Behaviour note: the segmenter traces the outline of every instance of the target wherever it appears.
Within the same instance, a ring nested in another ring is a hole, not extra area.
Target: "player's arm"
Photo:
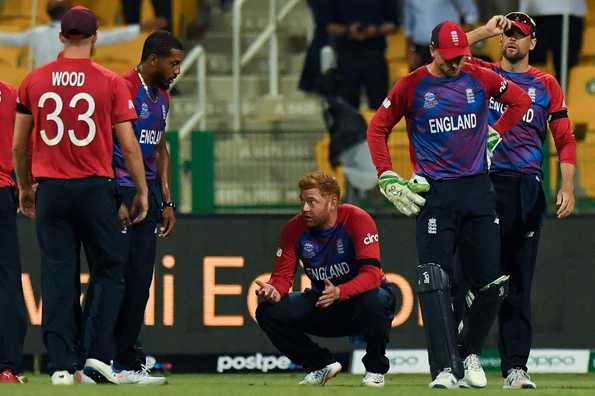
[[[33,183],[30,170],[30,161],[29,144],[34,124],[33,117],[23,105],[17,112],[15,119],[12,154],[13,154],[14,169],[16,174],[18,190],[19,190],[19,206],[23,214],[28,217],[33,218],[35,214],[35,193],[33,189]]]
[[[137,223],[143,220],[146,216],[148,209],[148,189],[145,176],[145,171],[143,161],[139,144],[130,121],[124,121],[114,125],[114,129],[120,145],[122,154],[124,158],[126,167],[135,185],[137,193],[134,198],[132,211],[133,223]]]
[[[30,41],[32,32],[30,31],[26,31],[24,32],[0,32],[0,45],[11,47],[20,48],[28,46]]]
[[[467,38],[470,46],[476,43],[490,38],[504,33],[506,31],[511,28],[512,21],[502,15],[496,15],[491,18],[486,24],[466,33]]]
[[[549,125],[557,151],[560,164],[561,176],[561,186],[558,192],[556,201],[558,218],[563,218],[568,216],[573,212],[575,204],[574,187],[574,178],[576,170],[576,140],[570,120],[567,111],[564,99],[564,95],[558,83],[553,78],[549,78],[546,86],[550,94],[551,99],[549,109]]]
[[[164,204],[162,211],[162,224],[159,235],[160,237],[164,238],[170,235],[173,231],[176,223],[175,211],[172,205],[173,202],[170,189],[170,171],[171,167],[170,156],[167,147],[165,136],[162,136],[161,140],[158,146],[157,153],[157,173],[160,183],[160,187]]]

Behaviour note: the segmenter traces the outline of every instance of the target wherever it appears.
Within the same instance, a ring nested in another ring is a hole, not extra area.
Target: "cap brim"
[[[451,48],[441,49],[439,48],[437,49],[442,57],[446,60],[450,60],[458,57],[465,56],[471,56],[471,52],[469,48],[470,47],[463,47],[459,48]]]
[[[511,19],[511,27],[507,32],[511,31],[512,30],[516,30],[520,32],[524,37],[531,35],[531,30],[529,26],[518,22],[516,21],[512,21]]]

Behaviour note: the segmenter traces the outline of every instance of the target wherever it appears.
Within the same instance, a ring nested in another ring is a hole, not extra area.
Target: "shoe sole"
[[[503,389],[509,390],[513,390],[530,389],[536,389],[536,386],[527,385],[523,385],[520,387],[514,387],[506,385],[505,386],[504,384]]]
[[[92,365],[95,359],[88,359],[83,370],[84,374],[91,378],[97,384],[107,384],[109,383],[118,385],[119,383],[117,379],[113,375],[111,371],[111,367],[99,361],[97,367],[90,365],[88,365],[90,360]],[[104,365],[109,368],[110,372],[108,373],[102,371],[101,366]]]
[[[339,366],[338,370],[337,370],[334,372],[327,375],[322,385],[326,385],[327,381],[328,382],[339,374],[342,370],[342,366]]]
[[[384,383],[380,384],[376,383],[362,383],[363,386],[369,387],[380,388],[384,387]]]

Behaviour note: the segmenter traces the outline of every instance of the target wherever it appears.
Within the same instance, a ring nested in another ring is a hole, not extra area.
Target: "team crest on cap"
[[[434,107],[439,103],[435,94],[431,92],[427,92],[424,96],[424,103],[423,107],[427,109],[430,109]]]
[[[459,35],[458,37],[458,33],[456,30],[452,30],[450,31],[451,39],[452,43],[456,46],[459,46],[460,44]]]

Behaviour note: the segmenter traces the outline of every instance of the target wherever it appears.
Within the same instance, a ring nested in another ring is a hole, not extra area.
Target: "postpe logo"
[[[217,372],[220,373],[230,370],[242,371],[243,370],[258,370],[265,373],[271,370],[288,370],[293,366],[290,360],[286,356],[263,355],[259,353],[249,356],[219,356],[217,362]]]

